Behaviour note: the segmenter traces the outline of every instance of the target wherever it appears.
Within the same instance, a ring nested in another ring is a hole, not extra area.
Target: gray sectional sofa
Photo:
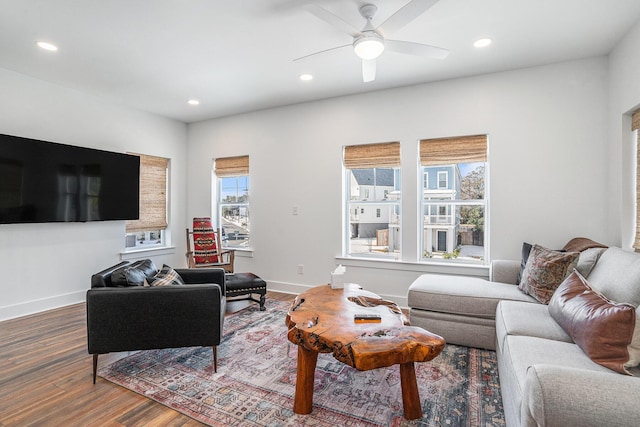
[[[420,276],[409,288],[410,323],[445,337],[447,343],[496,350],[497,354],[503,403],[508,426],[621,426],[640,425],[640,378],[616,372],[593,361],[550,314],[549,306],[522,292],[517,285],[522,261],[493,261],[489,279],[431,274]],[[640,304],[640,254],[613,248],[590,248],[581,251],[576,268],[594,289],[612,301],[630,304],[637,321],[637,314],[634,309]],[[631,374],[637,374],[637,369],[632,369]]]

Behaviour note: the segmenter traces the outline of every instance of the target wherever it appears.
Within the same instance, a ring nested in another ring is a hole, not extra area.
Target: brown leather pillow
[[[631,374],[627,369],[638,365],[640,354],[640,335],[636,331],[636,308],[630,304],[612,302],[591,287],[586,280],[575,269],[556,290],[549,304],[549,313],[573,340],[594,362],[620,373]]]

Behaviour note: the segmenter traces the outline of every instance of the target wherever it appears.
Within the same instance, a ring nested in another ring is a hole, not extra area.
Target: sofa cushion
[[[563,252],[547,249],[539,245],[533,245],[523,273],[521,282],[518,286],[523,292],[530,295],[543,304],[548,304],[555,290],[575,267],[578,261],[579,253],[575,252]]]
[[[589,275],[585,277],[589,280],[590,285],[612,301],[629,303],[637,307],[640,305],[640,254],[628,251],[615,247],[609,247],[601,256]]]
[[[164,264],[162,268],[156,275],[151,278],[147,279],[148,285],[146,286],[151,286],[156,287],[156,286],[179,285],[184,285],[185,283],[175,270],[168,265]]]
[[[502,348],[503,340],[509,335],[516,335],[537,337],[559,341],[573,343],[572,339],[550,315],[547,305],[529,303],[517,301],[501,301],[498,305],[496,313],[496,334],[499,348]]]
[[[135,286],[143,286],[145,279],[152,277],[158,272],[153,261],[149,259],[144,260],[140,260],[116,270],[111,275],[111,282],[112,286],[120,287]]]
[[[503,398],[513,401],[513,407],[521,408],[528,368],[540,364],[548,364],[585,369],[596,371],[612,373],[612,371],[590,360],[576,344],[542,338],[514,335],[506,337],[498,358],[500,369],[499,373],[500,377],[501,391]]]
[[[549,313],[593,361],[621,373],[629,373],[628,369],[638,365],[640,361],[640,333],[637,326],[635,306],[625,303],[616,303],[609,300],[597,291],[593,290],[586,280],[575,270],[560,286],[552,298],[549,305]]]
[[[495,319],[496,307],[499,301],[504,299],[531,302],[536,302],[533,298],[522,293],[517,286],[503,283],[491,282],[480,278],[432,274],[426,274],[417,278],[409,288],[408,295],[408,307],[424,310],[490,319]]]

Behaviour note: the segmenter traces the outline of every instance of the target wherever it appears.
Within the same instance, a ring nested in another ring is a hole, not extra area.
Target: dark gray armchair
[[[123,262],[93,275],[91,279],[91,287],[86,296],[88,352],[93,355],[93,383],[96,381],[98,355],[112,352],[200,346],[209,346],[213,348],[214,371],[217,371],[217,346],[221,341],[226,303],[224,270],[216,268],[206,269],[175,269],[186,285],[172,285],[153,287],[137,286],[115,287],[111,280],[112,273],[135,264]]]

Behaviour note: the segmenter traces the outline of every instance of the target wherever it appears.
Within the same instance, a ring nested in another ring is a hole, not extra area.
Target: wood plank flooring
[[[92,383],[91,357],[86,351],[86,308],[82,303],[8,321],[0,322],[0,427],[19,426],[201,426],[203,424],[153,401],[98,377],[96,385]],[[99,365],[109,363],[131,353],[113,353],[99,357]],[[293,295],[268,291],[267,298],[289,301],[293,299]],[[238,302],[230,305],[243,304]]]

